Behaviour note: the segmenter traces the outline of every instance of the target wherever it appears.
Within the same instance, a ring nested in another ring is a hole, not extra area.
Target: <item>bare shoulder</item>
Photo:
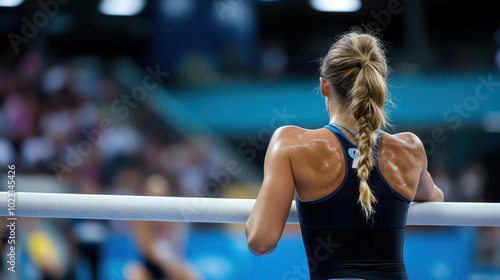
[[[276,141],[292,143],[295,141],[293,140],[298,140],[304,137],[308,130],[297,126],[291,125],[286,125],[288,126],[283,126],[278,128],[273,134],[271,142],[272,141]]]
[[[407,145],[410,149],[411,147],[418,148],[422,146],[423,146],[422,142],[418,136],[413,133],[409,132],[400,132],[402,133],[390,134],[385,134],[396,141],[400,141],[402,144]]]
[[[424,146],[422,142],[418,136],[413,133],[409,132],[403,132],[390,135],[392,134],[384,133],[382,136],[382,142],[385,146],[389,146],[397,149],[401,149],[406,151],[417,157],[425,157],[425,151]]]
[[[293,125],[285,125],[287,126],[282,126],[277,129],[276,130],[274,133],[276,136],[281,137],[294,137],[304,133],[309,130]]]
[[[279,149],[282,151],[289,151],[298,152],[299,150],[303,150],[309,141],[311,130],[306,129],[296,126],[290,125],[279,127],[275,132],[274,132],[270,142],[270,147],[274,149]]]

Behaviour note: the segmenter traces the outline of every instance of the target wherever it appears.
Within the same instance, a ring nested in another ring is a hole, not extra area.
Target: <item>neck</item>
[[[328,110],[330,119],[330,123],[337,123],[354,130],[355,125],[356,127],[356,122],[357,122],[351,114],[346,114],[345,111],[341,111],[342,108],[338,108],[338,106],[332,106],[330,105]]]

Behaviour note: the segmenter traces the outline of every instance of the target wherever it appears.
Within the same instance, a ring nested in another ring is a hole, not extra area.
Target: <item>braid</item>
[[[369,185],[369,178],[375,164],[374,146],[377,132],[385,123],[384,104],[386,100],[386,81],[388,69],[384,52],[380,43],[374,36],[361,33],[358,29],[344,35],[332,46],[327,55],[322,61],[321,72],[322,76],[327,79],[334,88],[339,101],[345,105],[356,121],[356,127],[358,142],[357,158],[358,156],[357,175],[360,181],[358,201],[367,220],[372,219],[375,213],[375,205],[377,201]]]
[[[359,72],[351,92],[351,111],[354,117],[357,121],[358,141],[358,157],[357,174],[360,181],[358,202],[362,207],[364,213],[367,220],[372,219],[375,212],[374,205],[377,201],[370,188],[368,182],[370,174],[375,165],[375,157],[373,150],[375,143],[376,133],[385,122],[383,107],[385,96],[385,84],[382,77],[374,67],[368,62]]]
[[[358,156],[357,175],[360,180],[358,203],[361,205],[366,218],[371,219],[375,211],[373,206],[376,202],[376,199],[371,190],[367,182],[370,174],[374,167],[374,162],[373,147],[375,143],[374,134],[366,117],[359,118],[358,135],[359,142],[358,145]]]

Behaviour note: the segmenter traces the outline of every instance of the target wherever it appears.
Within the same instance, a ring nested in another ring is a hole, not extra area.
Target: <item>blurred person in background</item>
[[[264,180],[255,204],[246,225],[248,248],[256,255],[264,255],[273,251],[282,235],[294,196],[297,196],[296,205],[311,279],[338,279],[343,278],[382,279],[408,279],[403,258],[403,248],[407,215],[410,201],[443,201],[443,193],[434,183],[428,169],[426,152],[420,139],[412,133],[389,134],[380,130],[386,124],[384,106],[387,100],[387,83],[388,68],[382,44],[375,36],[354,29],[339,38],[331,47],[321,64],[320,91],[324,98],[331,123],[321,129],[309,130],[294,126],[280,127],[273,135],[267,151],[264,167]]]
[[[223,188],[226,186],[217,182],[214,174],[225,168],[225,158],[211,138],[204,135],[193,135],[185,140],[172,145],[165,150],[162,156],[162,162],[166,171],[170,174],[176,174],[179,186],[179,191],[182,196],[195,197],[219,197]]]
[[[162,279],[177,280],[189,280],[200,279],[196,272],[184,259],[183,245],[187,237],[186,230],[186,224],[170,222],[138,221],[131,221],[130,226],[134,240],[142,259],[142,266],[136,265],[132,274],[139,274],[147,277],[143,279],[158,280]],[[171,186],[164,176],[157,174],[150,174],[145,181],[144,186],[138,195],[153,196],[169,196],[171,193]]]
[[[101,247],[105,241],[107,237],[109,229],[109,221],[105,220],[74,219],[70,220],[72,232],[71,232],[74,237],[75,243],[77,250],[77,260],[80,269],[86,270],[91,280],[92,279],[99,279],[100,265],[102,261]],[[77,192],[83,194],[100,194],[101,189],[96,181],[92,180],[92,177],[79,176],[77,179]]]
[[[26,263],[19,264],[21,279],[26,280],[74,280],[76,276],[76,256],[75,243],[69,227],[69,222],[66,220],[52,220],[33,218],[22,218],[22,224],[19,230],[22,234],[19,241],[26,255]]]

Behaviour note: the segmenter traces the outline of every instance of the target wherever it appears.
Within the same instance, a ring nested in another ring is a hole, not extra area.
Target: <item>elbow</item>
[[[444,195],[441,189],[435,185],[433,191],[430,196],[428,200],[428,201],[433,202],[443,202],[444,200]]]
[[[269,235],[259,235],[254,231],[249,230],[248,226],[246,230],[247,241],[247,245],[249,249],[254,255],[259,256],[265,255],[271,253],[275,249],[277,244],[277,240],[275,241],[270,238],[269,239]]]
[[[444,195],[442,191],[442,190],[437,187],[434,187],[434,189],[425,194],[423,193],[417,195],[414,199],[415,202],[443,202],[444,200]]]
[[[276,243],[274,242],[270,242],[262,240],[257,240],[250,238],[247,241],[247,245],[249,249],[253,254],[257,256],[261,256],[266,255],[272,252],[273,252],[276,247]]]
[[[436,187],[436,202],[443,202],[444,200],[444,195],[441,189],[440,189]]]

